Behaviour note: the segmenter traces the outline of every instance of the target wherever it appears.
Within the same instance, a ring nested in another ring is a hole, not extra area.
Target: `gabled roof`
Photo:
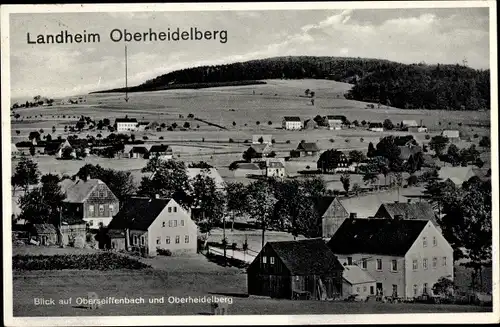
[[[257,164],[253,163],[238,163],[237,165],[237,169],[255,170],[261,170]]]
[[[248,148],[253,148],[257,154],[262,154],[266,151],[270,149],[270,147],[268,143],[265,143],[261,144],[253,144]]]
[[[388,217],[383,217],[383,208],[391,218],[394,219],[398,216],[400,216],[404,219],[413,220],[429,220],[433,222],[437,227],[436,214],[428,202],[399,203],[385,203],[381,205],[381,206],[375,215],[375,217],[380,218],[390,218]]]
[[[318,146],[315,142],[302,142],[297,146],[297,150],[302,150],[308,152],[316,152],[320,151],[319,147]]]
[[[364,283],[375,282],[376,280],[360,267],[356,265],[345,265],[344,268],[343,275],[343,279],[352,285],[360,284]]]
[[[317,197],[308,197],[313,203],[315,209],[319,216],[322,217],[326,212],[336,198],[332,196],[319,196]]]
[[[33,224],[33,228],[37,234],[56,234],[57,232],[53,224]]]
[[[115,123],[137,123],[137,119],[135,118],[116,118]]]
[[[73,203],[83,203],[95,188],[100,184],[104,184],[101,180],[97,179],[89,179],[86,181],[79,179],[74,182],[70,179],[66,179],[60,182],[61,190],[66,196],[64,202]]]
[[[277,161],[272,161],[268,162],[267,168],[274,168],[272,169],[281,168],[285,168],[283,164],[281,162]]]
[[[124,202],[123,206],[118,213],[112,220],[108,226],[108,230],[115,229],[128,229],[147,230],[154,221],[172,199],[154,199],[134,197],[136,198],[131,198]]]
[[[133,153],[146,154],[149,152],[147,148],[144,146],[134,146],[130,149],[129,153]]]
[[[405,220],[383,219],[346,219],[327,244],[335,254],[353,254],[355,253],[400,256],[404,256],[416,240],[424,228],[429,222],[421,220]]]
[[[457,185],[460,185],[475,175],[474,170],[473,172],[472,166],[462,167],[454,167],[447,166],[439,168],[438,175],[443,181],[449,179]]]
[[[224,188],[224,180],[221,176],[216,168],[202,169],[204,168],[186,168],[186,173],[189,179],[193,179],[199,174],[205,174],[210,177],[214,180],[217,187],[220,188]]]
[[[327,274],[341,270],[343,270],[343,267],[334,254],[326,245],[324,241],[320,238],[318,239],[310,239],[294,241],[274,242],[269,242],[267,243],[274,251],[288,269],[292,275],[306,275],[317,274],[315,275]]]
[[[54,152],[58,151],[63,144],[65,144],[66,140],[52,140],[54,141],[46,142],[44,149],[45,152]]]
[[[285,121],[296,122],[301,122],[301,121],[300,117],[296,116],[285,116],[284,119]]]
[[[162,144],[160,145],[153,145],[149,150],[150,153],[161,153],[172,152],[172,148],[167,145]]]

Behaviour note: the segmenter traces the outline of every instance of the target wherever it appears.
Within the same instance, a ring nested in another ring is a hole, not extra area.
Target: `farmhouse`
[[[401,123],[401,127],[402,129],[406,128],[406,129],[411,127],[415,127],[419,126],[417,122],[414,120],[403,120]]]
[[[247,155],[249,155],[251,159],[252,158],[262,158],[266,157],[272,152],[272,148],[270,144],[266,143],[260,144],[262,143],[258,143],[256,144],[252,144],[246,151]]]
[[[302,154],[306,156],[314,156],[318,154],[320,150],[320,149],[317,144],[318,143],[312,142],[303,142],[299,143],[296,150],[299,154],[299,155]]]
[[[266,176],[269,177],[280,177],[282,178],[286,176],[285,167],[282,162],[278,161],[268,161],[266,165]]]
[[[252,175],[263,175],[263,171],[259,166],[258,164],[254,163],[238,163],[236,168],[234,171],[234,176],[237,177],[246,177]]]
[[[294,116],[285,116],[282,122],[282,125],[283,129],[290,130],[299,130],[303,128],[303,125],[301,120],[300,117]]]
[[[462,167],[454,167],[446,166],[440,168],[438,172],[438,177],[443,181],[449,180],[458,186],[462,185],[466,181],[470,179],[471,177],[476,176],[472,166]]]
[[[428,132],[428,128],[424,126],[418,126],[416,127],[410,127],[408,128],[408,132],[415,133],[420,133],[424,132],[424,133]]]
[[[446,130],[442,131],[441,135],[448,138],[451,142],[455,142],[459,140],[460,138],[460,134],[458,130]]]
[[[349,218],[349,214],[342,204],[336,197],[330,196],[322,196],[320,197],[311,197],[309,198],[313,203],[315,211],[321,220],[321,235],[317,235],[318,237],[321,236],[324,238],[328,238],[334,235],[345,219]]]
[[[336,298],[341,296],[342,288],[342,274],[343,268],[337,258],[328,248],[322,239],[308,239],[297,241],[275,242],[268,242],[247,269],[248,279],[248,294],[274,298],[323,300]]]
[[[160,145],[153,145],[149,150],[148,158],[152,158],[156,157],[160,159],[167,160],[169,160],[173,158],[173,151],[171,147],[167,145],[162,144]]]
[[[383,124],[380,122],[371,122],[369,125],[369,130],[375,132],[382,132],[384,131]]]
[[[181,207],[174,199],[156,198],[152,199],[135,197],[128,200],[113,219],[109,225],[109,235],[111,239],[111,247],[117,250],[138,251],[144,255],[153,256],[157,255],[160,250],[169,250],[173,254],[181,254],[196,253],[197,249],[197,227],[186,210]]]
[[[62,158],[63,156],[63,152],[65,148],[71,148],[71,157],[75,158],[76,157],[76,153],[72,146],[68,140],[64,140],[62,141],[55,141],[47,142],[44,149],[44,153],[48,155],[55,155],[57,159],[58,158]]]
[[[30,230],[30,239],[35,241],[42,245],[53,245],[57,243],[57,231],[53,224],[33,224]]]
[[[116,118],[115,123],[115,128],[117,132],[134,131],[138,130],[138,124],[137,120],[138,119],[125,117],[126,118]]]
[[[88,224],[90,228],[98,228],[101,224],[105,227],[108,225],[114,215],[118,212],[119,206],[119,200],[108,187],[105,183],[98,179],[87,179],[85,180],[78,179],[74,181],[66,179],[60,182],[61,190],[66,197],[63,201],[63,215],[66,217],[73,217],[82,219]]]
[[[192,180],[198,175],[205,175],[213,179],[215,183],[217,189],[222,190],[226,189],[225,188],[225,184],[224,180],[221,176],[216,168],[203,169],[201,168],[186,168],[186,173],[189,179]]]
[[[396,202],[392,203],[386,203],[382,204],[375,214],[373,218],[392,219],[419,220],[431,221],[439,229],[439,225],[436,220],[437,216],[432,207],[428,202],[416,202],[412,203],[410,199],[405,203]]]
[[[453,280],[453,249],[431,221],[419,220],[381,219],[347,219],[327,244],[343,264],[351,265],[355,264],[365,269],[376,281],[376,293],[381,295],[405,298],[414,298],[425,294],[432,295],[432,287],[442,276]]]
[[[343,127],[342,126],[346,120],[346,116],[327,115],[324,119],[326,122],[330,130],[339,130]]]
[[[252,144],[266,144],[271,145],[272,143],[272,135],[252,135]]]
[[[148,158],[150,153],[147,146],[133,146],[128,152],[128,157],[131,158]]]
[[[15,158],[16,157],[20,155],[20,153],[21,153],[17,147],[14,143],[11,143],[11,157]]]
[[[307,129],[317,129],[318,127],[318,123],[314,120],[312,119],[308,119],[304,121],[304,128]]]
[[[364,296],[370,296],[375,295],[376,285],[376,280],[365,271],[366,268],[362,268],[356,265],[344,265],[343,277],[342,292],[343,297],[347,297],[353,294],[358,294]]]

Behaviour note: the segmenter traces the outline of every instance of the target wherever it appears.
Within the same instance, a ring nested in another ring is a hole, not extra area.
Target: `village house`
[[[129,158],[133,158],[135,159],[139,158],[143,159],[148,158],[150,153],[147,146],[134,146],[129,150],[128,154]]]
[[[247,177],[253,175],[264,175],[263,169],[261,169],[257,163],[238,163],[235,170],[234,171],[234,176],[238,178],[239,177]]]
[[[438,171],[438,178],[444,181],[450,180],[452,182],[457,186],[462,186],[463,182],[467,181],[472,177],[476,175],[472,166],[462,167],[457,167],[443,166]]]
[[[137,125],[137,131],[145,131],[146,129],[150,124],[149,122],[143,121],[142,122],[138,122]]]
[[[420,125],[414,120],[403,120],[401,123],[401,129],[407,129],[411,127],[416,127]]]
[[[286,116],[283,118],[282,125],[283,129],[290,130],[299,130],[303,128],[303,124],[300,118],[301,117],[293,116]]]
[[[76,152],[70,142],[66,139],[67,140],[59,140],[48,142],[46,144],[44,149],[44,153],[48,155],[55,155],[56,158],[62,158],[67,148],[71,149],[68,153],[71,158],[76,158]]]
[[[375,214],[373,218],[390,219],[420,220],[430,221],[439,229],[439,225],[437,222],[437,216],[432,207],[430,203],[426,202],[413,202],[409,198],[407,203],[403,202],[386,203],[382,204]]]
[[[149,153],[148,158],[154,158],[156,157],[163,160],[169,160],[173,158],[173,151],[171,147],[167,145],[162,144],[160,145],[154,145],[149,149]]]
[[[209,177],[213,179],[215,183],[217,189],[222,191],[225,190],[225,182],[224,180],[216,168],[210,168],[206,169],[202,168],[186,168],[186,173],[188,177],[191,181],[198,175],[204,175]]]
[[[277,177],[282,178],[286,176],[285,167],[282,162],[278,161],[268,161],[266,165],[266,176],[269,177]]]
[[[62,244],[66,246],[81,248],[85,247],[87,230],[86,222],[82,219],[74,217],[63,217],[60,226],[60,235]]]
[[[356,265],[344,265],[343,277],[342,292],[344,298],[356,294],[366,297],[376,295],[375,291],[376,289],[376,280],[371,276],[365,270],[360,267]]]
[[[318,127],[318,123],[313,119],[308,119],[304,121],[304,129],[317,129]]]
[[[417,126],[415,127],[410,127],[408,128],[408,132],[415,133],[426,133],[428,132],[428,128],[424,126]]]
[[[373,122],[369,123],[369,130],[375,132],[382,132],[384,131],[383,124],[380,122]]]
[[[272,135],[252,135],[252,144],[266,144],[271,145],[272,143]]]
[[[414,156],[418,154],[419,153],[423,153],[422,149],[420,146],[412,145],[406,145],[404,146],[398,146],[398,147],[400,150],[400,156],[399,156],[402,161],[405,162],[409,160],[411,156]]]
[[[272,147],[270,144],[266,143],[256,143],[258,144],[253,144],[249,146],[249,148],[245,151],[253,158],[258,158],[256,159],[267,157],[272,151]]]
[[[137,251],[147,256],[157,256],[162,249],[164,251],[169,250],[173,255],[182,254],[194,254],[197,250],[197,235],[198,231],[197,226],[191,218],[189,213],[173,199],[163,198],[153,198],[155,199],[134,197],[126,201],[123,206],[108,226],[109,234],[108,234],[111,239],[111,248],[115,250]]]
[[[138,127],[138,122],[136,118],[130,118],[127,117],[123,118],[116,118],[114,126],[117,132],[136,131],[137,131]]]
[[[14,143],[11,143],[11,157],[14,158],[15,158],[21,154],[21,153],[17,147]]]
[[[49,245],[53,245],[57,244],[57,231],[54,225],[47,223],[42,224],[33,224],[30,229],[29,234],[29,238],[34,241],[41,245],[47,246]]]
[[[310,156],[314,156],[318,154],[320,150],[316,142],[302,142],[300,143],[299,143],[295,151],[297,153],[300,155]]]
[[[441,136],[447,137],[452,143],[456,142],[460,140],[460,134],[458,130],[444,130],[443,132],[442,130]]]
[[[260,252],[247,269],[248,281],[248,294],[274,298],[324,300],[338,298],[342,295],[342,272],[344,268],[322,239],[305,239],[307,240],[276,242],[267,242]]]
[[[95,229],[101,226],[106,227],[110,222],[119,209],[119,200],[113,193],[105,183],[98,179],[87,179],[86,180],[78,179],[74,181],[70,179],[65,179],[60,182],[61,190],[65,197],[63,201],[63,215],[67,217],[73,217],[82,219],[87,223],[89,227]]]
[[[327,115],[324,119],[328,126],[330,130],[338,130],[342,129],[342,126],[346,120],[346,117],[344,116],[332,115]]]
[[[376,295],[403,298],[415,298],[425,294],[432,295],[432,287],[442,276],[453,280],[453,249],[431,221],[419,220],[389,219],[346,219],[328,243],[329,248],[338,256],[341,263],[349,265],[358,265],[376,280]]]
[[[317,235],[317,237],[329,238],[333,236],[338,229],[342,224],[345,219],[349,218],[349,214],[341,203],[336,197],[330,196],[323,196],[319,197],[311,197],[308,199],[312,200],[316,214],[320,217],[321,221],[321,235]]]

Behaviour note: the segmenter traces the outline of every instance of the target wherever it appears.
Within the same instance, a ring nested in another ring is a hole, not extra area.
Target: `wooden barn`
[[[295,241],[275,242],[268,242],[250,265],[247,271],[248,277],[248,295],[267,296],[273,298],[324,300],[342,297],[342,278],[343,266],[321,238]]]

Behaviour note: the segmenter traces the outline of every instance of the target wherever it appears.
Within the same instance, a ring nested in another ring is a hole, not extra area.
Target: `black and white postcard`
[[[499,322],[497,25],[495,1],[375,2],[38,5],[1,6],[3,251],[4,265],[4,319],[6,326],[284,324]]]

